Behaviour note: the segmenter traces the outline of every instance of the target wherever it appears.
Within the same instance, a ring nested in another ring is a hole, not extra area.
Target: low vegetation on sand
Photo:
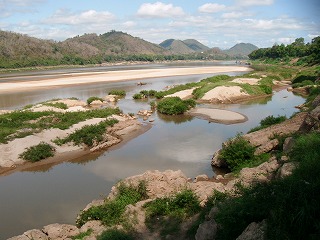
[[[196,104],[194,100],[190,99],[191,100],[182,100],[181,98],[177,97],[168,97],[163,99],[157,103],[157,110],[161,113],[169,115],[177,115],[182,114],[192,107],[195,107]]]
[[[112,90],[107,94],[110,95],[116,95],[120,97],[125,97],[126,95],[126,91],[124,90]]]
[[[102,103],[104,100],[102,98],[94,96],[90,97],[87,99],[87,103],[89,106],[92,102],[96,101],[100,101]]]
[[[46,158],[54,156],[54,154],[55,148],[48,144],[43,142],[39,143],[39,144],[26,149],[24,152],[19,155],[20,158],[31,162],[36,162]]]

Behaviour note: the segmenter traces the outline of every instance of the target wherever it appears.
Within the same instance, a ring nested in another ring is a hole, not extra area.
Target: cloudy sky
[[[179,39],[183,40],[193,38],[210,47],[228,48],[239,42],[249,42],[261,47],[268,47],[276,43],[291,43],[295,38],[302,37],[308,42],[316,36],[320,35],[320,5],[319,0],[217,0],[213,1],[205,0],[161,0],[157,1],[139,0],[104,0],[0,0],[0,30],[17,32],[44,39],[64,40],[67,38],[86,33],[94,33],[101,34],[113,30],[122,31],[154,43],[159,43],[169,38]]]

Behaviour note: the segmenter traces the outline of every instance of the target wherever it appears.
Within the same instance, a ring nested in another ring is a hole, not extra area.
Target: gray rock
[[[296,168],[296,164],[292,162],[287,162],[286,164],[285,162],[279,170],[279,176],[277,177],[281,178],[284,178],[292,174],[293,170]]]
[[[209,221],[205,221],[204,223],[200,224],[196,234],[195,237],[196,240],[210,240],[215,238],[217,231],[217,223],[213,219]]]
[[[314,100],[312,103],[312,107],[315,108],[320,105],[320,95],[318,95]]]
[[[209,179],[209,177],[205,174],[200,175],[196,176],[195,181],[195,182],[204,181],[208,181]]]
[[[320,128],[320,106],[317,106],[317,107],[307,114],[307,115],[304,120],[299,129],[300,132],[302,132],[306,133],[311,131],[312,130],[316,130]]]
[[[64,224],[59,224],[55,223],[57,224],[52,224],[48,225],[43,228],[43,232],[48,235],[49,239],[62,240],[64,240],[68,238],[69,237],[77,235],[81,232],[80,231],[76,226]]]
[[[266,224],[265,219],[263,222],[257,223],[254,222],[248,225],[246,229],[243,232],[236,240],[264,240],[265,238],[265,234]]]
[[[277,139],[273,139],[264,144],[258,147],[255,152],[255,155],[260,155],[260,154],[269,152],[274,149],[279,145],[279,140]]]
[[[293,138],[294,137],[287,137],[284,142],[283,147],[283,152],[287,154],[288,153],[291,151],[293,146],[294,146],[294,142],[295,142]]]
[[[29,239],[36,240],[48,240],[49,238],[45,233],[40,230],[36,229],[32,229],[34,230],[30,230],[24,233],[24,235],[26,235]]]
[[[224,178],[222,175],[218,175],[214,178],[216,178],[216,180],[223,180]]]
[[[223,167],[227,167],[227,163],[223,160],[219,158],[221,150],[220,148],[219,150],[214,153],[212,158],[211,165],[217,167],[221,168]]]

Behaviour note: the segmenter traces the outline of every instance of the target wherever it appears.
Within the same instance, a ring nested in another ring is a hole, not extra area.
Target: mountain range
[[[254,50],[259,48],[251,44],[247,43],[238,44],[227,50],[221,50],[218,48],[210,48],[194,39],[181,40],[171,39],[166,40],[159,44],[155,44],[119,31],[113,31],[99,35],[93,33],[69,38],[63,41],[44,40],[17,33],[0,30],[0,68],[19,67],[43,65],[77,64],[100,63],[106,61],[117,61],[122,60],[129,61],[133,60],[144,61],[164,60],[187,59],[223,59],[246,58]]]

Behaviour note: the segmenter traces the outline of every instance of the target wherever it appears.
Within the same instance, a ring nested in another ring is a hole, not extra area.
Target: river
[[[21,234],[28,229],[39,228],[52,223],[61,223],[74,224],[76,216],[91,200],[106,196],[117,181],[126,177],[142,173],[147,170],[181,169],[188,177],[193,178],[200,174],[206,174],[210,177],[215,176],[210,164],[212,154],[221,147],[221,143],[240,132],[246,132],[253,127],[259,124],[260,120],[270,115],[284,115],[288,117],[298,110],[293,107],[304,102],[303,98],[285,90],[280,90],[269,97],[242,104],[220,105],[206,105],[206,107],[221,108],[238,112],[248,117],[248,122],[229,125],[208,122],[200,119],[188,117],[168,117],[155,113],[152,117],[154,121],[150,130],[115,149],[102,153],[76,159],[72,161],[14,173],[7,176],[0,176],[0,239],[5,239],[12,236]],[[132,100],[133,94],[145,89],[151,89],[160,90],[169,85],[191,82],[200,80],[210,75],[194,75],[190,76],[169,77],[142,80],[148,85],[138,86],[135,81],[72,86],[24,92],[9,93],[0,95],[0,109],[16,109],[26,105],[55,98],[76,97],[85,101],[89,96],[105,96],[107,92],[113,89],[122,89],[127,91],[127,97],[119,101],[118,106],[126,113],[136,113],[139,109],[149,109],[149,102]],[[232,72],[228,75],[238,75],[238,72]],[[155,67],[172,67],[168,66],[158,65]]]

